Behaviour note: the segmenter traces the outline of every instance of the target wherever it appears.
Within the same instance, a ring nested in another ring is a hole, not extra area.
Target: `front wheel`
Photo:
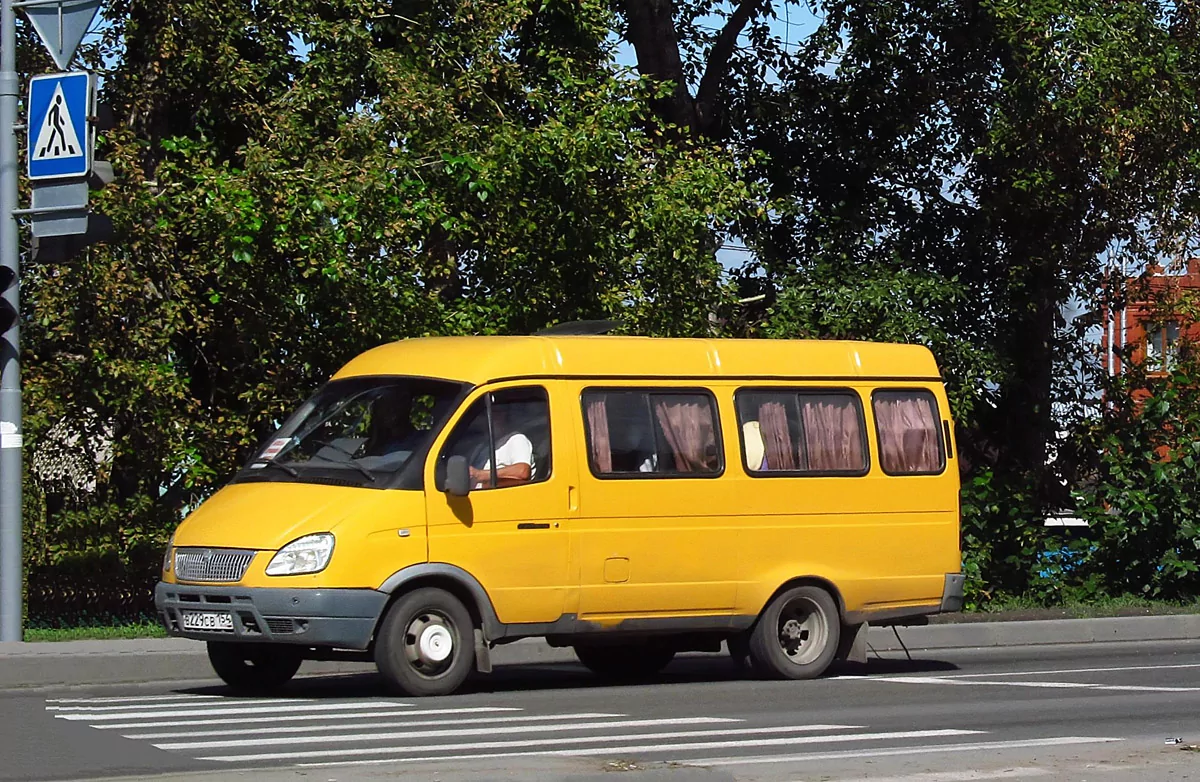
[[[810,679],[821,675],[832,662],[838,650],[841,624],[837,605],[827,591],[815,586],[801,586],[783,592],[773,600],[759,618],[749,637],[749,652],[751,663],[762,677],[779,679]]]
[[[246,692],[266,692],[277,689],[293,679],[303,660],[300,648],[281,645],[209,641],[207,645],[208,657],[215,672],[227,685],[236,690]]]
[[[389,689],[408,696],[425,696],[448,695],[458,689],[470,673],[474,658],[473,635],[474,626],[467,610],[459,599],[442,589],[428,587],[414,590],[398,599],[387,612],[376,640],[375,653],[376,664]]]

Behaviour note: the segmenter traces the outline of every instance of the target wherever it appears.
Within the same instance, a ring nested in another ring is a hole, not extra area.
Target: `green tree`
[[[110,5],[104,89],[122,123],[104,141],[119,182],[102,193],[100,206],[116,222],[116,239],[62,267],[34,269],[26,299],[32,316],[26,363],[32,449],[62,449],[62,432],[82,435],[72,448],[97,451],[84,460],[86,491],[75,481],[40,482],[47,509],[32,556],[37,568],[85,551],[144,577],[174,523],[225,479],[284,414],[351,356],[383,341],[430,334],[525,333],[561,320],[618,315],[639,333],[708,333],[709,313],[724,308],[731,294],[713,254],[721,235],[754,204],[734,156],[687,139],[663,139],[646,119],[656,88],[615,67],[607,36],[612,20],[597,4],[505,2],[241,2],[124,0]]]
[[[737,149],[760,151],[761,163],[746,169],[772,199],[769,217],[740,226],[758,261],[741,282],[746,292],[766,292],[765,333],[778,336],[849,336],[920,341],[932,346],[948,370],[969,456],[1009,473],[1031,473],[1035,509],[1064,499],[1046,470],[1047,442],[1063,422],[1056,420],[1057,380],[1079,355],[1077,336],[1064,330],[1063,309],[1072,297],[1092,298],[1099,287],[1103,254],[1117,247],[1133,258],[1149,260],[1190,233],[1195,213],[1197,45],[1193,5],[1139,0],[1111,3],[1071,0],[1037,2],[924,0],[894,3],[829,1],[812,6],[820,20],[802,35],[787,20],[809,16],[804,5],[746,0],[740,2],[628,0],[620,7],[641,71],[671,85],[670,100],[656,105],[660,118]]]

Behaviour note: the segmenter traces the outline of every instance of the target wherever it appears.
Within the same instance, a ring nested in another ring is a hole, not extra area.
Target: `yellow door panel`
[[[542,623],[556,621],[565,611],[568,594],[574,592],[573,576],[569,575],[570,541],[567,525],[574,468],[572,457],[572,431],[558,423],[555,408],[563,404],[553,392],[554,383],[529,382],[489,387],[487,394],[513,388],[541,387],[548,390],[552,422],[544,436],[549,438],[550,448],[536,469],[549,469],[549,475],[537,474],[535,482],[472,490],[467,497],[453,497],[435,489],[437,459],[431,459],[426,474],[429,561],[449,563],[470,572],[486,590],[502,623]],[[478,392],[463,405],[463,409],[433,453],[445,455],[447,447],[453,447],[456,427],[470,415],[474,404],[481,401],[486,393]],[[534,441],[539,435],[530,433]]]

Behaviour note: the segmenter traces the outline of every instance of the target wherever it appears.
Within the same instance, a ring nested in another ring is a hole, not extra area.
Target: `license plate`
[[[211,631],[233,631],[232,615],[227,612],[199,612],[185,611],[180,614],[183,629],[188,630]]]

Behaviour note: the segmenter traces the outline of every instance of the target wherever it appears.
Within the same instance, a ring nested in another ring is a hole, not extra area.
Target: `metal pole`
[[[22,514],[22,408],[19,369],[19,317],[0,340],[0,490],[0,641],[19,641],[23,640]],[[18,118],[18,77],[16,71],[16,38],[13,0],[0,0],[0,264],[17,272],[19,256],[18,226],[14,211],[17,207],[18,189],[18,161],[15,128]],[[2,294],[15,312],[19,312],[18,284],[14,284]]]

